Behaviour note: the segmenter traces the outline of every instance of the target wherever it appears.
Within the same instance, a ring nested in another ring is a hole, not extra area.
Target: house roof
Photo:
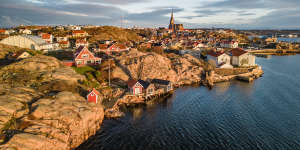
[[[218,57],[224,54],[224,52],[219,52],[209,51],[207,54],[214,57]]]
[[[93,92],[94,93],[97,95],[101,95],[100,94],[94,87],[89,94]]]
[[[78,39],[77,38],[76,43],[82,43],[87,44],[88,42],[84,39]]]
[[[46,33],[42,33],[42,39],[50,39],[51,38],[51,34]]]
[[[38,45],[43,45],[47,44],[43,39],[37,36],[29,35],[20,35],[21,37],[29,39],[36,43]]]
[[[3,33],[7,30],[2,29],[0,29],[0,33]]]
[[[59,44],[68,44],[70,42],[68,41],[60,41]]]
[[[142,85],[144,89],[147,89],[149,87],[150,83],[146,81],[142,80],[138,80],[138,82]]]
[[[128,85],[129,87],[133,87],[137,82],[141,84],[145,90],[146,89],[149,87],[150,83],[146,81],[142,80],[137,80],[131,79],[133,80],[128,81]]]
[[[137,82],[137,80],[131,79],[133,80],[129,80],[127,84],[128,84],[129,87],[133,87]]]
[[[85,31],[81,30],[75,30],[71,32],[74,34],[80,34],[87,33]]]
[[[244,49],[238,48],[234,48],[236,49],[232,49],[230,52],[230,55],[233,56],[240,56],[246,53],[247,53],[249,52],[242,50]]]
[[[77,55],[86,47],[82,46],[79,46],[76,50],[75,54],[77,54]]]
[[[170,81],[166,80],[156,79],[154,79],[150,82],[154,84],[168,85],[170,84]]]

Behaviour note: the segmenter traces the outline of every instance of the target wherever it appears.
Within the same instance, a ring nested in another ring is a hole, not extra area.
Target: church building
[[[169,31],[174,33],[178,33],[176,32],[180,31],[184,30],[183,24],[175,24],[173,12],[173,8],[172,10],[171,17],[169,27]]]

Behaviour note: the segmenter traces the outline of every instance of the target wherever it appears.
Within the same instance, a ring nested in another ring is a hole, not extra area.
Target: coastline
[[[157,99],[171,96],[176,89],[183,87],[192,86],[192,85],[201,86],[205,86],[209,88],[213,88],[213,87],[216,83],[227,82],[231,81],[232,80],[238,80],[244,82],[251,82],[261,77],[264,73],[261,66],[257,66],[248,70],[252,70],[251,71],[244,73],[233,75],[228,75],[224,76],[214,73],[214,71],[209,73],[206,77],[199,82],[200,81],[195,81],[190,83],[190,84],[185,83],[179,84],[177,83],[172,91],[161,95],[155,95],[153,98],[147,99],[135,96],[127,95],[123,97],[119,98],[112,108],[108,109],[105,110],[105,118],[108,119],[112,119],[122,117],[124,116],[124,114],[121,110],[120,107],[140,104],[147,104],[147,102],[155,101]],[[235,70],[233,69],[228,69],[231,70]],[[241,68],[236,68],[239,69]]]

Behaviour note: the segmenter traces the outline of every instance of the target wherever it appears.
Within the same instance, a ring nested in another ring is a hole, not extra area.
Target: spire
[[[174,24],[175,20],[174,22],[173,9],[172,7],[171,20],[170,18],[169,30],[172,30],[174,32],[175,27]]]
[[[170,24],[174,24],[173,9],[172,7],[171,19],[170,20]]]

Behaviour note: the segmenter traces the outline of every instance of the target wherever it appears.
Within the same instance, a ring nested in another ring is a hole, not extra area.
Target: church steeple
[[[170,24],[174,24],[174,18],[173,13],[173,9],[172,7],[171,19],[170,20]]]
[[[170,31],[175,32],[175,23],[173,13],[173,9],[172,7],[171,17],[169,26],[169,30],[172,30]]]

